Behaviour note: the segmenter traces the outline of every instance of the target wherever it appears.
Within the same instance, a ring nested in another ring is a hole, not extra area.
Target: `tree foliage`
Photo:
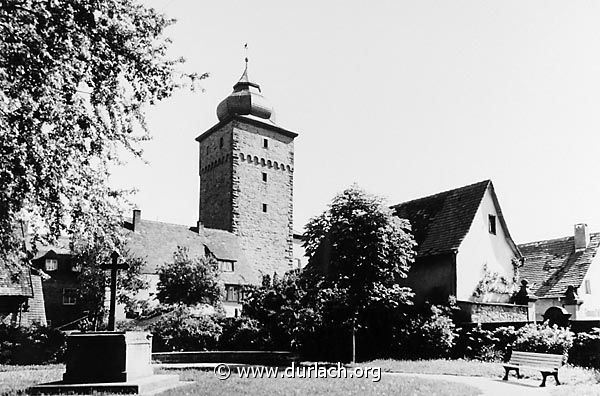
[[[410,304],[412,294],[410,289],[399,286],[399,281],[407,275],[408,268],[414,257],[414,244],[408,222],[394,217],[381,199],[370,195],[354,186],[335,197],[328,210],[310,221],[306,227],[305,240],[306,251],[310,258],[308,266],[300,272],[288,272],[282,277],[265,278],[261,287],[252,288],[245,293],[243,313],[261,324],[268,335],[268,342],[272,348],[290,348],[317,359],[347,359],[349,347],[348,336],[362,329],[359,339],[366,340],[364,350],[378,348],[377,353],[382,349],[380,344],[387,343],[387,350],[394,335],[392,323],[399,323],[404,317],[403,308]]]
[[[408,221],[395,217],[381,198],[368,194],[355,185],[335,197],[327,210],[320,215],[310,220],[306,227],[305,238],[306,251],[309,256],[309,266],[320,269],[322,276],[314,275],[320,284],[318,288],[328,295],[329,303],[346,312],[346,316],[353,326],[360,326],[360,319],[367,309],[383,305],[393,309],[410,303],[412,293],[409,288],[399,286],[400,280],[406,277],[415,255],[414,249],[415,245]]]
[[[290,271],[282,277],[276,276],[264,276],[261,287],[248,287],[244,293],[243,311],[244,315],[257,321],[261,324],[267,335],[266,342],[271,349],[290,349],[297,350],[302,348],[309,338],[313,337],[322,324],[321,304],[319,304],[319,291],[313,288],[313,284],[304,274],[297,271]]]
[[[54,243],[59,236],[70,236],[72,253],[85,265],[82,275],[85,292],[91,295],[90,305],[101,308],[104,292],[105,274],[97,266],[108,261],[112,250],[125,251],[121,211],[126,205],[127,191],[112,189],[108,183],[111,167],[120,164],[124,154],[142,157],[142,142],[150,138],[145,122],[144,108],[170,96],[176,88],[208,76],[183,73],[177,69],[183,60],[167,57],[169,42],[163,32],[174,21],[135,0],[8,0],[0,2],[0,138],[0,260],[7,262],[22,246],[11,229],[21,221],[29,222],[34,242]],[[127,274],[134,273],[135,265]]]
[[[160,302],[166,304],[182,304],[186,305],[207,304],[214,306],[219,306],[224,292],[222,285],[219,282],[219,269],[215,259],[207,257],[190,257],[188,253],[188,249],[184,247],[178,247],[178,250],[174,253],[172,262],[166,263],[158,269],[159,280],[157,297]]]
[[[117,163],[125,151],[139,157],[142,152],[140,143],[149,138],[144,119],[144,107],[170,96],[173,90],[185,83],[184,77],[201,79],[207,76],[185,75],[176,69],[181,60],[166,57],[169,42],[163,32],[173,21],[134,0],[10,0],[0,2],[0,129],[0,253],[5,254],[16,246],[10,229],[20,218],[30,219],[36,237],[52,239],[66,232],[85,247],[108,244],[111,250],[119,243],[110,240],[118,225],[123,193],[109,187],[107,181],[111,166]]]

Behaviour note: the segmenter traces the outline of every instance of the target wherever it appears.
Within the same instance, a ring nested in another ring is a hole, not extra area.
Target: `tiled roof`
[[[417,243],[418,256],[427,256],[452,252],[457,250],[468,232],[483,197],[487,189],[491,184],[490,179],[481,182],[391,206],[397,216],[409,220]]]
[[[205,246],[217,259],[235,261],[234,272],[225,272],[221,274],[221,278],[225,283],[242,284],[255,283],[259,282],[259,277],[253,270],[243,254],[236,236],[226,231],[202,228],[199,233],[189,226],[152,221],[141,220],[136,226],[135,232],[131,231],[131,223],[126,223],[128,246],[131,253],[146,260],[146,265],[142,272],[149,274],[155,274],[159,266],[171,261],[178,246],[186,247],[191,257],[198,256],[202,258],[205,254]]]
[[[9,260],[0,262],[0,297],[6,296],[17,297],[33,297],[33,292],[31,280],[31,275],[29,266],[18,263],[14,261],[19,259],[15,258],[14,260],[8,259]]]
[[[560,296],[564,297],[566,290],[569,285],[580,287],[592,261],[596,255],[600,244],[600,233],[591,234],[590,243],[586,249],[578,251],[574,250],[574,237],[569,237],[528,243],[518,245],[526,261],[520,271],[520,277],[529,281],[530,290],[538,297],[555,297]]]

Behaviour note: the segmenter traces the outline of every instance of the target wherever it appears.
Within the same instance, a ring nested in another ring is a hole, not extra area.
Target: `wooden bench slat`
[[[522,352],[515,351],[514,350],[513,355],[518,356],[536,357],[541,358],[551,358],[560,357],[563,355],[555,354],[533,354],[535,353],[530,354]]]
[[[517,364],[528,364],[549,365],[562,365],[562,360],[560,361],[540,361],[536,360],[516,359],[512,359],[511,358],[510,363]]]

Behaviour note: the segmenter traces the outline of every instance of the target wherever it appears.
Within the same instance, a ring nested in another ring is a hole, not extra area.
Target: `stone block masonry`
[[[293,203],[294,137],[278,132],[279,128],[256,122],[247,122],[242,118],[236,118],[218,126],[200,140],[200,220],[205,227],[223,229],[232,232],[240,237],[240,244],[248,261],[262,275],[272,275],[275,271],[280,275],[293,268]]]

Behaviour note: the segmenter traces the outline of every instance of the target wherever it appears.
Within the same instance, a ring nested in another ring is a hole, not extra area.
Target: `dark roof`
[[[419,257],[431,256],[456,252],[469,230],[486,191],[490,189],[500,223],[506,236],[507,241],[514,251],[517,258],[521,257],[517,247],[510,236],[497,198],[491,180],[485,180],[473,184],[395,205],[391,207],[398,217],[408,219],[411,224],[413,234],[417,243],[417,252]]]
[[[525,259],[524,265],[520,270],[520,277],[529,281],[530,290],[538,297],[564,297],[568,286],[580,287],[593,259],[596,255],[600,244],[600,233],[591,234],[590,243],[586,249],[575,252],[574,243],[574,237],[570,237],[534,242],[518,245]]]
[[[231,261],[235,261],[234,272],[225,272],[221,274],[221,278],[225,283],[242,284],[255,284],[259,281],[259,277],[248,263],[242,252],[237,236],[227,231],[203,228],[198,233],[196,228],[175,224],[144,220],[140,220],[136,227],[135,232],[131,231],[131,223],[126,223],[128,246],[132,254],[146,260],[146,265],[142,272],[149,274],[155,274],[159,266],[171,261],[178,246],[186,247],[191,257],[204,257],[206,247],[217,259]]]
[[[452,252],[457,250],[469,230],[480,203],[491,181],[487,180],[481,182],[429,196],[398,204],[392,207],[398,217],[405,218],[410,221],[415,239],[418,245],[418,256],[427,256]]]

